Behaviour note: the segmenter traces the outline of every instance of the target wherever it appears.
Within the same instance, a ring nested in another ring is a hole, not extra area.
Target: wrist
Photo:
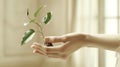
[[[95,47],[94,42],[95,38],[90,34],[86,34],[84,35],[85,37],[84,42],[86,43],[85,46],[86,47]]]
[[[86,47],[90,46],[90,42],[89,38],[90,40],[89,36],[91,35],[87,34],[79,34],[79,38],[80,42],[79,40],[81,46],[84,47]]]

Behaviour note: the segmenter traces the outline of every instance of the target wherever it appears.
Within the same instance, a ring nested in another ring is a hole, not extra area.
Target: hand
[[[45,42],[54,43],[62,43],[62,45],[48,47],[44,45],[37,43],[32,43],[34,44],[30,47],[34,48],[33,53],[39,53],[41,55],[45,55],[49,57],[58,58],[66,58],[71,54],[80,48],[84,46],[86,46],[84,45],[88,42],[85,42],[86,36],[86,34],[73,33],[69,33],[71,34],[68,34],[60,36],[51,36],[45,37]]]

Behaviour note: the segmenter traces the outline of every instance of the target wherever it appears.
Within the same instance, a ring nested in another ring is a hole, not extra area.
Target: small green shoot
[[[29,24],[33,23],[37,26],[39,27],[39,33],[41,33],[43,40],[45,36],[46,35],[44,35],[42,23],[37,21],[38,15],[39,15],[41,10],[43,7],[43,6],[40,7],[35,11],[33,16],[35,17],[31,18],[30,13],[28,8],[27,11],[27,16],[29,20],[29,22],[24,24],[26,26]],[[34,37],[35,33],[38,33],[34,31],[36,30],[32,29],[30,29],[25,32],[21,42],[21,45],[23,45],[28,42]],[[52,18],[52,13],[51,12],[47,12],[46,16],[44,17],[43,18],[43,23],[45,24],[49,23],[49,22]]]

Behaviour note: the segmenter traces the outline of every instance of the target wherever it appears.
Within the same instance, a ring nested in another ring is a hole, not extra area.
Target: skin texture
[[[33,53],[37,53],[41,55],[44,55],[49,57],[58,58],[62,58],[64,59],[71,55],[72,53],[79,49],[83,47],[88,47],[103,48],[109,50],[115,51],[115,48],[116,50],[119,46],[120,42],[119,37],[120,39],[120,35],[116,35],[100,34],[85,34],[81,33],[83,34],[79,33],[68,33],[70,34],[66,34],[61,36],[49,36],[45,37],[45,42],[54,43],[52,44],[57,43],[61,43],[61,45],[55,46],[51,46],[49,47],[39,43],[34,42],[32,46],[31,44],[31,48],[35,49],[33,51]]]

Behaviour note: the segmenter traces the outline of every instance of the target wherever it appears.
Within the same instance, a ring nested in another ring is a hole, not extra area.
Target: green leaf
[[[40,7],[35,11],[34,16],[35,17],[37,17],[38,16],[40,12],[43,7],[42,5],[41,7]]]
[[[45,17],[43,17],[43,22],[46,24],[50,21],[52,17],[52,13],[50,12],[49,11]]]
[[[21,42],[21,46],[22,45],[26,43],[32,39],[35,34],[35,31],[32,29],[30,29],[25,32]]]

